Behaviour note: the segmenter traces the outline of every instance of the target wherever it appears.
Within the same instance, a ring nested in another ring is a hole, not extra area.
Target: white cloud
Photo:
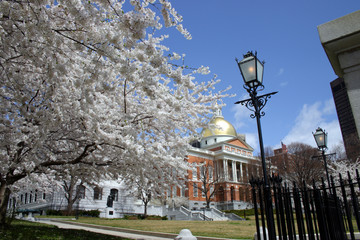
[[[334,115],[335,111],[334,103],[332,99],[329,100],[324,102],[325,103],[317,102],[311,105],[305,104],[302,108],[299,114],[296,119],[293,127],[288,134],[284,137],[283,141],[285,144],[289,144],[293,142],[300,142],[308,144],[312,146],[316,147],[316,144],[312,134],[317,129],[315,128],[320,127],[328,132],[328,148],[330,149],[334,146],[342,142],[342,138],[339,124],[337,119],[330,119],[326,117],[329,115]]]
[[[281,82],[280,85],[282,87],[284,87],[288,85],[288,82],[286,80],[285,82]]]
[[[284,68],[280,68],[278,73],[277,76],[279,76],[283,74],[284,72]]]

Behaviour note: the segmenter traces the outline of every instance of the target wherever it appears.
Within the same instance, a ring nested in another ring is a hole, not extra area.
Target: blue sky
[[[207,0],[178,0],[171,3],[184,18],[183,25],[192,34],[192,40],[187,40],[175,31],[170,33],[170,38],[163,42],[174,52],[186,54],[185,64],[191,66],[209,66],[212,74],[217,74],[222,81],[216,88],[223,89],[230,85],[232,89],[228,93],[238,95],[234,98],[223,99],[227,105],[223,110],[224,117],[235,126],[238,133],[246,134],[248,143],[258,151],[258,145],[256,121],[248,116],[252,113],[243,106],[233,104],[234,102],[248,97],[243,87],[243,81],[234,58],[242,59],[243,54],[250,50],[257,51],[259,60],[265,60],[264,81],[265,89],[263,93],[278,91],[269,101],[264,109],[266,114],[261,120],[265,146],[279,147],[282,140],[286,145],[295,142],[301,142],[316,146],[312,134],[318,126],[324,128],[328,133],[329,148],[339,143],[342,139],[335,108],[330,87],[330,82],[337,78],[320,43],[317,26],[360,9],[360,0],[335,1],[331,0],[301,0],[297,1],[287,0],[260,1],[230,0],[223,1]]]

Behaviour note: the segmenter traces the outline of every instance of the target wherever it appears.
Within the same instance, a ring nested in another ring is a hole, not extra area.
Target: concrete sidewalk
[[[42,223],[54,225],[58,226],[59,228],[78,229],[99,233],[104,234],[116,236],[130,239],[143,240],[173,240],[179,234],[174,234],[155,232],[144,231],[129,229],[114,227],[103,226],[90,224],[66,221],[62,221],[57,219],[51,219],[47,220],[41,219],[37,219],[37,221]],[[197,240],[232,240],[230,239],[221,238],[203,237],[197,237]]]
[[[88,224],[82,224],[63,221],[53,220],[45,220],[37,219],[37,222],[53,225],[54,225],[60,228],[84,230],[103,234],[116,236],[130,239],[143,240],[169,240],[173,239],[178,235],[176,235],[172,238],[161,237],[155,236],[143,235],[139,233],[131,233],[122,231],[122,229],[118,229],[110,227],[97,226]]]

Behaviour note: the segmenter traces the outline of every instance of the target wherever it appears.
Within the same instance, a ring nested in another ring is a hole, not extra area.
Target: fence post
[[[315,181],[313,181],[314,195],[315,204],[317,219],[318,219],[318,223],[320,235],[321,240],[329,240],[328,231],[326,224],[325,216],[324,211],[324,202],[323,204],[321,193],[319,189],[318,190],[315,184]]]
[[[253,177],[253,175],[250,181],[249,181],[252,188],[252,193],[254,206],[255,216],[256,224],[257,236],[260,236],[260,234],[259,220],[258,213],[257,203],[256,194],[256,181]]]
[[[352,223],[351,215],[346,194],[345,186],[344,182],[342,178],[342,176],[339,172],[340,187],[341,186],[342,195],[345,208],[346,215],[348,220],[348,224],[351,238],[353,240],[355,240],[354,231]]]
[[[334,181],[332,176],[329,178],[331,179],[332,191],[333,195],[332,195],[334,203],[333,208],[335,209],[332,211],[330,211],[333,217],[333,221],[331,221],[332,225],[334,228],[335,239],[339,239],[347,240],[346,232],[343,219],[342,208],[341,208],[339,199],[338,199],[335,187]]]
[[[350,187],[351,193],[351,197],[354,210],[355,217],[357,224],[358,229],[360,230],[360,221],[359,210],[359,206],[353,183],[349,171],[348,174],[348,183]],[[359,175],[358,170],[356,170],[357,175],[357,179],[359,187],[359,191],[360,190]]]
[[[284,191],[282,191],[281,183],[279,181],[277,184],[278,191],[279,213],[280,211],[281,226],[282,230],[281,233],[282,235],[279,234],[280,236],[283,236],[283,240],[286,240],[287,238],[286,222],[285,217],[284,209],[283,194]]]
[[[300,240],[304,240],[305,232],[303,220],[302,209],[300,197],[299,190],[297,187],[295,181],[294,184],[293,191],[293,195],[295,206],[295,210],[297,223],[298,231],[298,235]]]
[[[288,231],[288,235],[290,240],[292,240],[295,235],[295,240],[296,240],[296,234],[294,224],[292,207],[291,200],[291,193],[289,187],[288,188],[286,183],[284,189],[284,199],[287,223]]]
[[[303,202],[304,208],[306,221],[308,233],[308,239],[313,240],[315,240],[314,234],[313,223],[311,216],[310,205],[309,203],[310,201],[308,194],[308,190],[305,181],[303,181],[303,192],[302,190]]]
[[[273,188],[274,197],[275,203],[275,209],[277,221],[278,235],[281,239],[282,233],[281,224],[280,211],[279,213],[280,209],[279,200],[281,197],[278,187],[282,180],[279,176],[274,176],[274,175],[270,178],[270,182],[272,182]]]
[[[260,210],[261,217],[262,223],[262,228],[264,233],[265,230],[263,229],[266,229],[265,220],[264,211],[263,200],[262,196],[264,191],[261,190],[263,190],[262,188],[263,184],[264,186],[263,181],[262,182],[259,178],[257,182],[259,192],[259,196]],[[264,240],[267,240],[267,235],[265,234],[263,234],[264,238]]]

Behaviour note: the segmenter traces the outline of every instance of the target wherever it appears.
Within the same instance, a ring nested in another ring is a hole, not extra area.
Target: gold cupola
[[[221,110],[218,110],[210,121],[209,123],[209,127],[203,129],[201,133],[202,138],[204,138],[221,135],[231,136],[236,137],[237,135],[236,131],[232,124],[225,120],[221,113]]]

